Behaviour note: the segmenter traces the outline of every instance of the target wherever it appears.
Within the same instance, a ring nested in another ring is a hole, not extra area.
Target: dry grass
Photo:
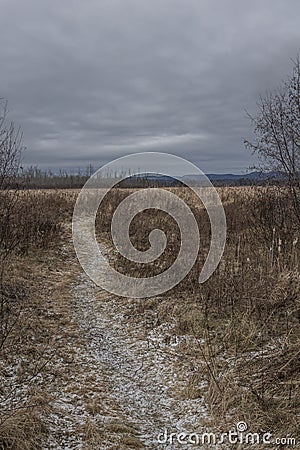
[[[0,291],[0,449],[40,449],[47,435],[47,428],[45,419],[50,412],[51,395],[47,385],[56,375],[53,363],[59,355],[58,342],[59,328],[69,311],[59,312],[51,297],[54,288],[53,282],[57,289],[57,279],[53,280],[52,274],[56,272],[59,259],[59,247],[62,242],[64,220],[71,208],[67,207],[68,202],[62,193],[24,192],[2,192],[0,230],[1,228],[0,261],[1,282]]]
[[[152,319],[150,326],[154,327],[167,322],[173,323],[173,335],[190,335],[195,339],[193,344],[177,346],[179,351],[191,360],[194,370],[182,395],[189,398],[204,396],[212,418],[211,425],[224,430],[231,421],[246,420],[253,430],[266,429],[278,435],[297,434],[299,427],[300,401],[300,323],[300,282],[299,259],[300,250],[299,229],[287,191],[283,188],[264,187],[243,188],[218,188],[225,208],[228,228],[227,246],[221,263],[211,279],[200,287],[197,280],[209,246],[210,229],[206,212],[195,204],[195,199],[186,189],[176,188],[171,190],[188,202],[196,217],[201,231],[203,251],[191,273],[177,286],[160,297],[128,302],[128,316],[132,322],[144,320],[145,327],[149,327],[149,312]],[[131,239],[135,246],[142,250],[148,249],[148,232],[155,228],[163,229],[168,237],[168,245],[163,255],[153,263],[140,267],[115,253],[111,263],[124,273],[136,276],[152,276],[165,270],[175,260],[179,246],[179,235],[173,221],[163,213],[146,212],[135,217],[130,228]],[[99,217],[99,237],[112,247],[109,229],[113,212],[122,199],[132,191],[117,188],[108,196],[106,213]],[[172,341],[171,336],[166,336],[166,341]]]
[[[211,279],[200,287],[198,283],[198,276],[208,249],[210,232],[207,215],[185,188],[177,188],[173,190],[190,204],[200,225],[203,250],[194,268],[179,286],[159,297],[142,300],[119,300],[126,305],[128,321],[134,326],[137,321],[143,322],[147,330],[167,323],[172,325],[165,337],[165,344],[170,346],[175,336],[187,337],[176,347],[180,357],[190,362],[191,373],[184,390],[173,394],[183,398],[204,397],[211,414],[209,424],[212,428],[224,430],[229,423],[245,420],[253,430],[268,430],[278,435],[297,435],[299,427],[300,399],[300,341],[300,312],[299,233],[286,192],[280,188],[219,188],[226,212],[228,227],[227,247],[221,263]],[[74,264],[75,256],[65,255],[61,247],[65,240],[64,222],[69,222],[77,191],[32,191],[19,193],[14,211],[9,216],[11,227],[1,221],[1,294],[3,302],[0,324],[3,341],[0,353],[1,402],[0,421],[0,449],[40,449],[47,436],[53,389],[69,381],[65,369],[70,367],[78,383],[70,388],[83,397],[90,419],[79,432],[83,434],[86,449],[102,448],[105,437],[109,436],[111,448],[143,448],[132,425],[123,420],[117,405],[107,405],[102,393],[109,380],[100,380],[92,373],[83,374],[80,365],[72,362],[82,343],[76,325],[71,319],[71,302],[69,286],[79,268],[70,269],[69,257]],[[133,243],[140,249],[147,248],[149,231],[154,228],[164,228],[168,237],[168,246],[161,258],[143,269],[117,256],[112,262],[122,271],[137,276],[149,276],[162,271],[175,259],[179,246],[179,236],[173,222],[163,214],[150,214],[146,212],[133,221],[130,231]],[[111,217],[118,203],[132,191],[125,189],[115,189],[106,198],[107,211],[99,217],[99,237],[111,246],[109,233]],[[107,407],[112,409],[116,418],[104,425],[93,418]],[[71,340],[75,343],[71,351],[68,344]],[[90,399],[91,390],[98,395]]]
[[[135,429],[129,424],[116,403],[107,398],[106,393],[110,380],[97,369],[88,367],[84,358],[89,344],[82,336],[82,332],[74,321],[72,292],[70,288],[80,274],[80,268],[75,255],[71,248],[70,223],[73,205],[78,191],[29,191],[18,193],[18,198],[9,217],[11,226],[18,234],[6,233],[2,248],[4,257],[1,268],[3,269],[1,288],[5,300],[3,314],[0,321],[4,337],[0,351],[0,450],[39,450],[45,447],[50,434],[63,432],[54,422],[56,416],[62,421],[68,418],[65,411],[56,405],[63,399],[79,397],[82,401],[85,413],[83,425],[70,427],[71,438],[82,440],[85,449],[101,448],[104,444],[113,449],[143,448]],[[106,422],[98,421],[101,414],[111,418]],[[54,440],[60,441],[60,436],[55,436]]]

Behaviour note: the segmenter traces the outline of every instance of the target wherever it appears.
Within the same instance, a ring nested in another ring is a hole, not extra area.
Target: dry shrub
[[[0,434],[0,448],[14,450],[43,448],[41,443],[44,439],[46,431],[43,425],[43,416],[47,411],[49,401],[42,387],[48,363],[53,355],[50,342],[53,338],[42,320],[45,307],[41,293],[37,291],[38,276],[36,270],[37,262],[45,250],[53,251],[60,245],[63,223],[70,212],[72,203],[62,192],[11,191],[0,192],[0,268]]]
[[[43,444],[47,431],[45,428],[41,419],[41,414],[38,414],[37,411],[33,412],[29,408],[15,414],[4,423],[1,424],[0,445],[0,450],[39,450],[43,448]]]
[[[24,254],[26,254],[32,249],[36,250],[36,248],[46,249],[59,239],[61,230],[62,224],[66,217],[70,208],[69,203],[65,195],[57,191],[18,191],[16,192],[5,192],[0,199],[0,225],[1,247],[2,253],[6,251]]]

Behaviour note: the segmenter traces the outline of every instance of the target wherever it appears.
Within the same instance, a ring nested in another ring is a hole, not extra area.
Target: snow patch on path
[[[175,394],[186,387],[188,370],[184,365],[176,349],[179,338],[170,345],[162,345],[165,336],[161,326],[148,331],[141,324],[135,328],[130,324],[120,301],[113,296],[101,290],[92,283],[85,274],[81,274],[76,284],[72,287],[74,319],[86,344],[77,351],[76,363],[82,366],[82,376],[75,380],[71,378],[63,387],[60,399],[56,404],[58,413],[51,416],[54,423],[48,449],[86,449],[82,435],[78,430],[91,419],[90,413],[85,407],[85,403],[79,394],[74,394],[74,386],[83,387],[88,378],[110,380],[105,385],[105,403],[118,406],[122,413],[119,419],[129,423],[145,449],[175,449],[184,447],[180,444],[159,444],[157,438],[166,428],[169,432],[182,433],[200,432],[199,425],[201,418],[207,415],[202,399],[186,400]],[[104,408],[104,412],[93,414],[92,420],[104,425],[119,413]],[[121,448],[125,447],[111,447],[103,443],[100,449]],[[185,444],[184,448],[195,448],[195,446]],[[94,392],[88,392],[89,397],[93,398]],[[109,441],[109,435],[105,439]]]

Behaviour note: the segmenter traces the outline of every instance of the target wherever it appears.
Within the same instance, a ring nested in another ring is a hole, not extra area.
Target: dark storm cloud
[[[2,0],[0,18],[0,96],[8,99],[12,118],[22,126],[27,147],[25,162],[46,167],[83,167],[89,163],[98,166],[112,159],[129,153],[149,150],[175,153],[190,160],[209,172],[239,172],[254,162],[243,146],[243,137],[249,134],[250,128],[243,109],[255,110],[255,103],[260,93],[277,85],[291,69],[290,58],[299,53],[300,35],[300,3],[296,0],[286,2],[275,0],[244,2],[236,0],[213,1],[189,0],[70,0],[63,2],[56,0]]]

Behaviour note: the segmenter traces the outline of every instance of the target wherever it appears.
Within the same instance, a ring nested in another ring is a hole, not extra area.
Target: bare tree
[[[0,350],[13,327],[18,314],[12,314],[13,295],[7,291],[4,278],[7,266],[6,262],[16,246],[18,242],[18,235],[12,219],[16,211],[18,203],[18,196],[17,181],[20,168],[21,156],[23,148],[22,143],[22,135],[20,129],[15,129],[14,124],[10,122],[7,124],[7,102],[0,100],[0,198]]]
[[[259,110],[255,116],[248,114],[254,129],[255,140],[252,143],[245,139],[245,145],[257,154],[262,164],[261,169],[276,172],[286,180],[290,189],[295,210],[298,221],[300,222],[300,62],[299,55],[293,63],[293,67],[292,74],[275,90],[266,94],[265,97],[261,97],[257,105]]]
[[[20,168],[21,156],[23,148],[22,143],[22,134],[20,128],[16,129],[12,122],[7,124],[7,102],[0,103],[0,109],[2,110],[0,113],[0,191],[10,187],[11,182],[17,178]]]
[[[20,170],[21,157],[23,149],[22,140],[22,134],[20,128],[16,129],[13,123],[7,121],[7,101],[0,102],[0,273],[2,273],[4,259],[11,253],[16,244],[16,235],[15,231],[11,225],[11,218],[15,211],[18,198],[18,177]]]

